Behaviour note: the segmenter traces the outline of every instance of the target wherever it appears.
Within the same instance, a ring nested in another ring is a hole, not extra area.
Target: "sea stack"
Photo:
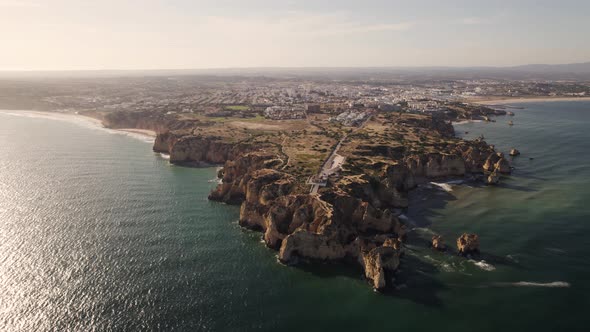
[[[383,290],[389,284],[387,280],[391,280],[391,273],[398,269],[400,262],[400,251],[395,249],[392,246],[384,245],[362,253],[362,257],[365,273],[365,277],[370,280],[372,285],[375,290]]]
[[[479,239],[478,235],[474,234],[470,234],[464,233],[457,240],[457,247],[460,255],[479,254]]]
[[[446,246],[444,242],[444,239],[439,235],[434,235],[432,238],[431,245],[433,249],[440,251],[444,251],[446,250]]]
[[[514,148],[512,149],[511,150],[509,154],[511,155],[509,156],[516,156],[520,155],[520,151]]]

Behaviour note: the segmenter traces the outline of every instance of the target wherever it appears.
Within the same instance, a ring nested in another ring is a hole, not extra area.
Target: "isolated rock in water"
[[[444,242],[444,239],[439,235],[434,235],[432,238],[431,245],[433,249],[437,250],[442,251],[446,250],[446,246]]]
[[[486,179],[486,184],[491,185],[495,185],[499,183],[500,179],[500,177],[496,171],[493,171]]]
[[[511,169],[510,164],[505,158],[502,158],[498,160],[498,161],[495,165],[495,171],[505,174],[507,174],[511,173]]]
[[[520,151],[517,151],[519,150],[513,148],[512,150],[511,148],[510,155],[511,156],[516,156],[520,155]]]
[[[388,274],[394,272],[399,267],[400,261],[400,252],[392,247],[390,246],[380,246],[369,251],[363,252],[363,260],[366,278],[372,281],[373,287],[374,289],[379,290],[383,289],[387,286]]]
[[[395,249],[396,250],[401,250],[402,248],[402,240],[401,242],[400,238],[389,238],[384,241],[383,246],[387,247],[391,247]]]
[[[464,233],[457,240],[457,246],[459,254],[466,255],[474,253],[479,253],[479,239],[478,235],[474,234],[470,234]]]

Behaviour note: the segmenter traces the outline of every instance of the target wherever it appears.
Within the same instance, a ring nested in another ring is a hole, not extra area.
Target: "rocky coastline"
[[[413,130],[422,130],[439,140],[446,140],[445,144],[436,145],[437,151],[397,150],[390,147],[371,146],[369,154],[385,160],[370,165],[371,171],[354,169],[354,157],[342,167],[342,174],[328,178],[327,185],[316,194],[309,193],[299,175],[286,171],[288,162],[282,155],[283,147],[268,141],[257,141],[250,138],[232,140],[222,136],[217,136],[201,129],[208,125],[197,122],[170,121],[160,118],[150,118],[137,121],[127,116],[118,115],[116,119],[102,118],[106,126],[115,127],[120,126],[150,129],[158,132],[153,148],[155,152],[170,154],[170,163],[182,165],[201,166],[214,164],[223,166],[219,173],[222,182],[208,195],[210,200],[241,206],[239,224],[243,227],[261,232],[265,244],[278,252],[278,259],[284,264],[296,264],[302,261],[332,262],[336,261],[355,262],[364,272],[365,277],[377,291],[395,286],[395,272],[399,267],[408,228],[398,217],[400,211],[408,207],[408,193],[420,184],[428,181],[462,177],[482,177],[487,184],[497,184],[501,174],[509,174],[511,170],[509,160],[482,139],[467,141],[455,138],[450,119],[421,118],[417,121],[401,123]],[[355,154],[366,153],[367,146],[359,145]],[[465,253],[475,251],[467,248]]]

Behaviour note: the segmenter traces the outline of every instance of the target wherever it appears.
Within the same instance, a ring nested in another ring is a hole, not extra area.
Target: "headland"
[[[353,121],[338,121],[327,113],[305,111],[300,118],[274,119],[270,117],[244,117],[242,109],[220,116],[165,114],[154,112],[86,112],[81,114],[99,120],[106,128],[156,132],[153,151],[170,155],[170,163],[187,166],[222,166],[219,175],[221,182],[209,195],[210,200],[241,206],[239,224],[243,227],[261,232],[265,245],[278,251],[278,258],[282,263],[296,265],[301,262],[343,262],[358,265],[374,288],[380,290],[395,287],[395,274],[403,254],[405,237],[411,225],[406,225],[399,217],[408,206],[408,193],[419,185],[430,181],[462,178],[494,184],[511,171],[508,158],[481,139],[466,141],[455,137],[452,122],[480,120],[506,115],[506,111],[475,105],[455,102],[447,104],[447,111],[434,114],[420,114],[401,111],[364,110],[355,114]],[[476,254],[480,248],[477,236],[465,234],[458,238],[459,254]],[[442,239],[436,238],[435,249],[441,249]]]

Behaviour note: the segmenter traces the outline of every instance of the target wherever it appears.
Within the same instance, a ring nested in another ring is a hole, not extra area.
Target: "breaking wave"
[[[484,260],[480,261],[470,260],[469,261],[481,269],[487,271],[494,271],[496,268],[492,265],[488,263]]]
[[[452,192],[453,190],[451,184],[446,183],[442,183],[430,182],[430,184],[431,184],[438,187],[444,191],[448,192]]]
[[[430,182],[431,185],[438,187],[443,190],[447,192],[452,192],[453,190],[452,185],[458,185],[463,183],[465,181],[461,180],[450,180],[452,181],[442,182]]]

